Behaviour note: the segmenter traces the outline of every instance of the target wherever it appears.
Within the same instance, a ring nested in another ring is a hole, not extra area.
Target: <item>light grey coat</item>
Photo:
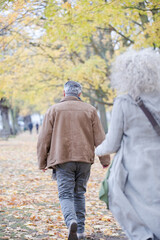
[[[111,121],[108,134],[106,135],[106,139],[96,149],[96,154],[99,156],[116,152],[113,164],[111,168],[111,173],[108,181],[109,191],[109,207],[115,217],[127,235],[132,240],[146,240],[147,238],[160,239],[160,138],[153,128],[151,124],[139,107],[129,95],[124,95],[116,98],[113,108]],[[155,92],[153,93],[140,95],[144,102],[160,123],[160,92]]]

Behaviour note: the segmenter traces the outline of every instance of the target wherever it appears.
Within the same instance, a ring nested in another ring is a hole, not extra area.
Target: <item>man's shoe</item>
[[[78,240],[77,233],[77,222],[73,220],[74,221],[71,221],[69,229],[68,240]]]
[[[85,239],[85,234],[83,233],[77,233],[78,239],[78,240]]]

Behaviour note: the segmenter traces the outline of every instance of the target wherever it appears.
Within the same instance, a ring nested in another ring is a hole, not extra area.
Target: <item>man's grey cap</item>
[[[82,91],[82,87],[81,84],[77,83],[79,82],[71,81],[67,81],[69,82],[66,82],[64,86],[64,90],[66,95],[74,95],[78,96]]]

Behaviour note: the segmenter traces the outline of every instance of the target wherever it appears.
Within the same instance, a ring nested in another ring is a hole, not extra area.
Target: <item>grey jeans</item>
[[[90,163],[76,162],[68,162],[66,163],[57,165],[56,172],[57,181],[58,187],[59,198],[62,211],[67,227],[69,228],[70,222],[72,220],[76,220],[78,225],[78,229],[77,231],[78,233],[82,233],[84,232],[85,220],[85,195],[87,182],[89,178],[91,165]]]

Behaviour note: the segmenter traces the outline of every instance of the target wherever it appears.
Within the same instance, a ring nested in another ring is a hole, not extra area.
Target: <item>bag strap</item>
[[[144,113],[148,119],[151,123],[154,129],[157,133],[160,137],[160,127],[156,120],[148,109],[143,102],[143,100],[139,97],[138,96],[135,100],[138,105]]]

